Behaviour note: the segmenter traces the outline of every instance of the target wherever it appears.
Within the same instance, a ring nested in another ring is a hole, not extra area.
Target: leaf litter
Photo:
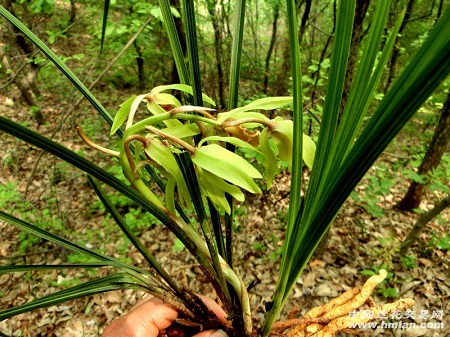
[[[415,244],[408,254],[414,258],[415,267],[407,266],[392,258],[401,241],[417,219],[418,215],[397,213],[391,209],[406,191],[406,186],[395,186],[382,202],[386,216],[376,219],[352,199],[348,200],[332,225],[325,244],[317,251],[297,283],[283,313],[283,319],[288,319],[290,312],[302,317],[311,309],[325,304],[335,297],[356,286],[362,285],[369,278],[359,272],[385,266],[392,275],[381,287],[395,289],[401,298],[410,296],[415,302],[414,313],[443,311],[442,317],[403,319],[407,323],[443,323],[443,328],[391,328],[361,329],[356,331],[356,336],[425,336],[436,337],[447,336],[450,325],[450,290],[449,251]],[[270,191],[259,196],[248,196],[244,204],[239,206],[235,222],[235,260],[243,279],[253,285],[249,291],[256,327],[261,323],[275,286],[279,252],[283,239],[284,215],[289,199],[289,174],[280,174],[275,179]],[[113,257],[120,257],[141,266],[145,266],[145,261],[139,254],[107,220],[102,212],[90,206],[97,200],[82,174],[63,166],[63,179],[55,181],[55,167],[61,164],[49,156],[45,156],[33,177],[26,198],[35,209],[50,208],[51,216],[59,216],[63,219],[65,235]],[[0,323],[0,331],[9,336],[100,336],[106,324],[126,312],[145,295],[142,291],[124,290],[75,300],[20,315]],[[9,274],[0,275],[0,309],[7,308],[56,291],[62,287],[95,277],[107,275],[108,269],[100,269],[90,273],[73,270]],[[139,236],[178,281],[200,293],[216,298],[195,262],[185,250],[174,250],[174,237],[168,230],[157,224],[148,228],[138,227]],[[0,249],[1,263],[32,264],[54,263],[68,258],[71,253],[42,240],[18,254],[20,231],[0,221],[1,238]],[[1,154],[0,184],[4,186],[9,182],[18,182],[17,189],[24,194],[26,181],[39,151],[2,133],[0,139],[3,150]],[[78,138],[73,128],[65,128],[56,139],[70,148],[83,152],[105,168],[111,165],[110,159],[86,148]],[[434,221],[427,226],[421,235],[426,244],[434,235],[448,234],[449,210],[443,213],[441,223]],[[17,120],[30,119],[26,109],[13,109],[5,106],[0,108],[2,114]],[[393,301],[374,290],[375,303],[386,304]],[[41,126],[40,132],[50,134],[54,126],[50,123]],[[109,141],[106,131],[95,140],[100,143]],[[56,111],[46,111],[48,120],[52,120],[52,114],[58,115]],[[433,200],[426,199],[424,204],[432,208]],[[126,205],[120,210],[124,213],[129,210]],[[42,213],[29,214],[35,217]]]

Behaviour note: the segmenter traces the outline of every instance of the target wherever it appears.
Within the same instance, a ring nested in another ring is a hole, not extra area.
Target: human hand
[[[178,329],[174,330],[169,329],[179,315],[174,306],[164,303],[160,300],[152,296],[148,296],[139,302],[126,314],[113,321],[103,332],[102,337],[153,337],[164,336],[165,332],[169,336],[184,337],[184,333]],[[226,314],[217,304],[209,298],[204,296],[200,296],[209,309],[213,311],[222,323],[227,323]],[[194,337],[227,337],[227,334],[221,330],[208,330],[197,333]]]

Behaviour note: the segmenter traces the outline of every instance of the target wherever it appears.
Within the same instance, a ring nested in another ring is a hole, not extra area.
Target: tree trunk
[[[181,47],[183,54],[186,55],[187,47],[186,39],[181,18],[182,17],[174,17],[175,26],[176,28]],[[180,83],[180,80],[178,72],[176,66],[175,61],[173,61],[172,72],[172,76],[171,83]],[[181,8],[180,1],[178,0],[171,0],[169,4],[181,13]],[[182,97],[182,96],[180,92],[176,92],[175,95],[180,101]]]
[[[437,127],[427,151],[418,169],[418,174],[424,175],[438,167],[441,161],[442,156],[450,148],[450,90],[449,90],[446,101],[443,106]],[[424,194],[425,185],[412,181],[407,192],[403,199],[397,204],[396,209],[403,211],[411,211],[415,208],[419,207],[422,195]]]
[[[345,106],[352,83],[358,58],[358,52],[360,47],[361,41],[364,35],[363,22],[367,12],[371,0],[361,0],[356,2],[355,13],[350,51],[348,62],[345,82],[344,87],[343,95],[341,103],[341,111],[343,111],[343,107]]]
[[[435,20],[436,23],[440,17],[442,13],[444,0],[440,0],[439,3],[438,10]]]
[[[0,62],[5,69],[8,70],[12,80],[16,86],[17,86],[26,102],[31,106],[36,106],[36,104],[34,98],[29,89],[29,88],[25,87],[22,82],[18,77],[19,73],[18,72],[16,73],[10,63],[6,56],[0,48]]]
[[[274,7],[274,12],[272,28],[272,33],[268,51],[265,60],[265,70],[264,77],[263,90],[266,95],[268,91],[268,85],[270,74],[270,62],[277,36],[277,30],[279,14],[279,2],[277,1]]]
[[[277,76],[276,87],[275,96],[284,96],[288,95],[288,82],[290,71],[290,51],[289,42],[285,38],[284,44],[281,69],[280,67]]]
[[[384,93],[386,93],[390,87],[396,75],[396,67],[400,51],[400,46],[401,36],[411,16],[414,4],[416,0],[409,0],[404,18],[398,32],[393,50],[391,56],[389,64],[389,73],[388,77],[387,82],[384,89]]]
[[[337,12],[337,2],[338,1],[334,0],[333,5],[333,25],[331,33],[328,36],[323,49],[322,50],[319,60],[317,70],[311,74],[311,80],[312,78],[313,80],[315,76],[315,82],[312,90],[311,91],[311,108],[314,108],[315,104],[315,100],[316,92],[319,80],[320,80],[320,75],[321,65],[327,53],[329,47],[333,39],[334,34],[336,26]]]
[[[224,90],[225,84],[225,80],[223,68],[223,63],[222,59],[223,51],[222,46],[223,42],[221,28],[217,16],[217,12],[215,8],[216,1],[212,1],[207,3],[208,11],[211,17],[211,22],[213,27],[214,33],[214,42],[216,62],[217,72],[217,76],[219,100],[219,108],[223,109],[226,105],[225,100],[225,94]]]
[[[289,43],[286,38],[284,44],[281,69],[278,71],[277,76],[276,90],[275,95],[278,96],[283,96],[287,95],[289,89],[288,86],[290,70],[290,54],[291,52]],[[305,31],[311,8],[311,0],[306,0],[304,13],[302,17],[301,24],[299,32],[299,41],[301,46],[301,41]],[[296,0],[296,7],[298,13],[301,5],[298,0]]]
[[[261,72],[260,63],[260,48],[261,50],[260,33],[259,31],[260,27],[258,9],[258,0],[255,0],[245,7],[246,9],[246,20],[247,30],[251,37],[252,45],[247,52],[249,56],[248,59],[250,66],[246,72],[247,79],[256,80],[257,82]],[[258,87],[257,91],[261,90]]]
[[[142,47],[137,44],[136,39],[133,43],[135,50],[137,54],[136,60],[137,64],[138,75],[139,87],[141,90],[145,89],[146,84],[145,77],[144,59],[142,55]]]
[[[302,43],[303,37],[306,30],[307,24],[311,10],[311,8],[312,0],[306,0],[305,3],[305,8],[301,21],[299,33],[299,44],[301,47]]]
[[[74,0],[70,0],[70,3],[71,7],[70,12],[69,25],[71,25],[75,22],[76,18],[76,1]]]
[[[12,25],[8,23],[6,31],[8,41],[11,47],[7,49],[7,54],[3,55],[6,57],[17,61],[13,62],[17,65],[22,58],[26,68],[21,72],[27,75],[22,76],[22,79],[19,79],[19,70],[14,77],[14,82],[22,93],[28,104],[36,106],[35,101],[35,100],[29,98],[39,97],[41,96],[40,92],[35,83],[35,79],[42,66],[38,64],[35,57],[37,49],[19,30]],[[13,2],[9,0],[1,2],[9,12],[15,16],[17,16],[14,11]],[[8,62],[6,58],[3,61]],[[14,72],[12,65],[11,70]]]
[[[4,31],[10,47],[0,51],[0,64],[9,71],[11,78],[8,84],[12,82],[16,85],[25,101],[33,108],[33,115],[40,126],[44,122],[44,117],[38,104],[36,98],[40,96],[40,92],[35,83],[35,79],[41,67],[35,60],[35,47],[12,25],[8,23]],[[15,15],[12,1],[9,0],[1,2],[9,12]]]
[[[433,209],[425,213],[421,214],[418,220],[415,224],[402,243],[400,247],[399,254],[403,256],[405,255],[408,249],[419,237],[421,233],[425,227],[425,225],[433,219],[445,209],[450,206],[450,193],[445,198],[441,200],[435,205]]]

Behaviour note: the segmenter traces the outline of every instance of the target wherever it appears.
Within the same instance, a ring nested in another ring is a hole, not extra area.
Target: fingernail
[[[224,332],[224,331],[220,329],[215,331],[209,336],[212,337],[228,337],[227,333]]]

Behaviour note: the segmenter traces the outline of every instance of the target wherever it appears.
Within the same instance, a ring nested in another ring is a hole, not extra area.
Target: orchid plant
[[[176,306],[184,318],[203,328],[223,328],[231,336],[269,335],[302,271],[345,200],[376,159],[432,92],[450,74],[450,8],[446,9],[419,50],[415,53],[390,90],[376,107],[372,105],[374,94],[381,77],[402,21],[403,11],[388,37],[383,41],[391,1],[377,2],[365,45],[345,107],[341,111],[341,102],[350,47],[356,1],[340,0],[328,82],[317,145],[302,132],[303,118],[300,55],[295,1],[287,0],[288,30],[291,49],[292,97],[274,97],[257,100],[245,106],[238,107],[239,78],[245,8],[245,0],[236,1],[236,22],[231,60],[228,112],[215,113],[213,101],[202,93],[194,7],[193,0],[182,0],[182,14],[188,46],[188,63],[184,58],[168,0],[160,0],[159,5],[182,84],[176,84],[156,87],[148,93],[131,97],[122,104],[113,118],[85,86],[47,46],[4,8],[0,6],[0,14],[32,40],[39,48],[67,77],[111,126],[111,134],[121,137],[119,148],[112,150],[96,144],[78,127],[79,134],[89,146],[117,158],[128,184],[63,146],[0,115],[0,130],[49,152],[87,173],[92,186],[121,230],[145,258],[151,268],[136,267],[91,250],[41,229],[10,214],[0,211],[0,219],[43,238],[94,258],[98,262],[87,264],[0,266],[0,273],[51,269],[109,267],[119,271],[0,312],[0,321],[28,311],[84,296],[126,288],[140,288]],[[287,224],[276,288],[260,331],[254,330],[247,288],[241,278],[232,253],[232,227],[233,199],[243,202],[245,193],[261,193],[257,180],[264,177],[269,188],[280,161],[287,162],[292,175]],[[177,236],[196,260],[216,292],[231,321],[231,325],[223,326],[193,291],[182,286],[167,272],[128,225],[103,189],[102,183],[125,195],[154,216]],[[249,149],[261,155],[263,172],[259,171],[234,150],[240,148]],[[261,111],[287,107],[292,108],[293,120],[279,118],[269,119]],[[171,94],[174,89],[185,93],[183,104]],[[303,165],[309,166],[310,175],[307,185],[303,180]],[[193,207],[195,224],[191,224],[192,214],[186,214],[189,205]],[[384,277],[381,272],[375,283],[372,279],[370,289]],[[140,112],[145,104],[147,111],[145,115]]]

